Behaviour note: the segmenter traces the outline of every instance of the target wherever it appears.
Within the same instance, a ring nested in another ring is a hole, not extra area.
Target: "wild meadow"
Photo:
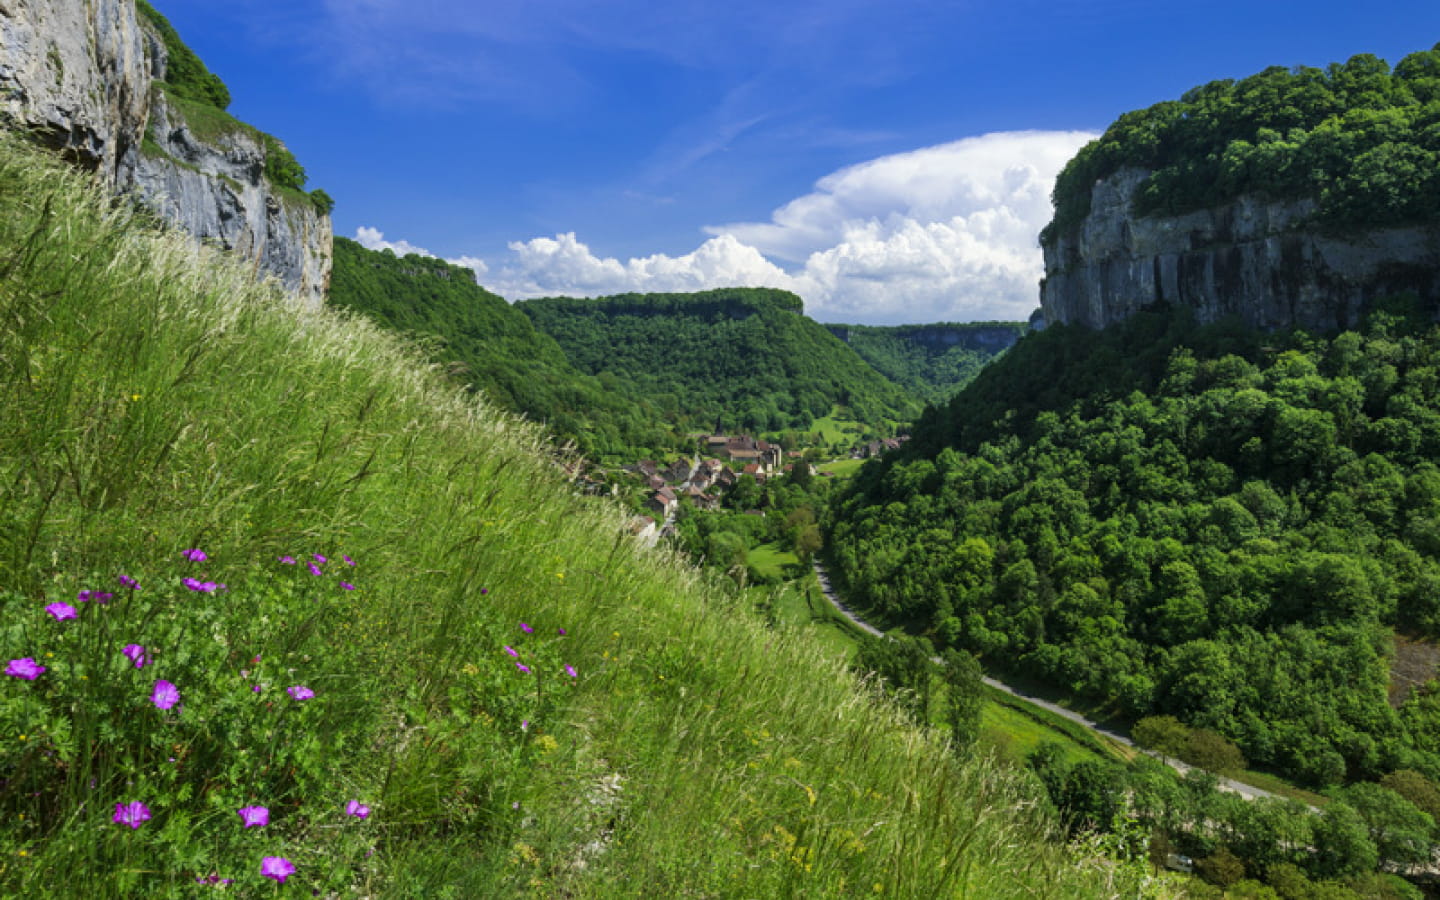
[[[427,363],[422,353],[352,315],[310,308],[255,280],[253,266],[162,232],[78,174],[7,138],[0,153],[0,665],[0,895],[28,897],[348,896],[373,897],[1092,897],[1161,894],[1139,865],[1062,845],[1035,783],[982,757],[964,757],[909,724],[799,629],[767,628],[724,583],[631,542],[616,510],[576,493],[538,429],[496,411]]]

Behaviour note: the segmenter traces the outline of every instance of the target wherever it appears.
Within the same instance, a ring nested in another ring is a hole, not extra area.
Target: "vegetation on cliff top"
[[[226,86],[183,41],[171,23],[146,0],[136,0],[136,8],[142,20],[155,30],[164,45],[167,58],[165,77],[159,84],[178,108],[185,121],[199,135],[213,135],[241,131],[251,133],[260,143],[265,155],[264,174],[275,188],[303,196],[321,215],[329,215],[334,209],[334,200],[322,188],[305,192],[307,175],[303,167],[285,145],[278,139],[236,119],[226,112],[232,98]],[[158,143],[147,139],[147,146],[153,153],[159,150]]]
[[[8,896],[192,896],[198,880],[256,894],[282,875],[304,892],[377,896],[633,896],[638,888],[664,896],[1098,896],[1106,882],[1133,895],[1144,866],[1087,865],[1052,844],[1032,786],[979,760],[961,761],[864,691],[804,634],[763,628],[727,586],[627,539],[619,511],[575,495],[535,430],[461,391],[391,335],[343,311],[298,309],[286,295],[252,282],[249,267],[176,236],[150,234],[80,175],[7,141],[0,145],[0,495],[0,655],[7,667],[0,697],[0,892]]]
[[[655,403],[670,420],[692,429],[771,431],[805,429],[839,405],[850,407],[855,419],[877,427],[887,420],[907,420],[918,412],[918,404],[872,368],[821,325],[804,316],[800,299],[787,291],[757,288],[726,288],[690,294],[628,294],[596,299],[546,298],[517,303],[539,328],[554,338],[577,369],[597,377],[618,394]]]
[[[1272,67],[1240,81],[1220,80],[1192,89],[1181,98],[1124,114],[1099,138],[1082,149],[1059,174],[1053,194],[1056,214],[1041,236],[1047,242],[1078,227],[1089,212],[1093,184],[1127,166],[1152,172],[1136,197],[1137,214],[1175,214],[1218,205],[1247,193],[1272,198],[1311,198],[1318,202],[1318,218],[1329,227],[1391,225],[1436,221],[1440,210],[1440,44],[1434,49],[1410,54],[1391,70],[1386,62],[1366,53],[1321,69]]]

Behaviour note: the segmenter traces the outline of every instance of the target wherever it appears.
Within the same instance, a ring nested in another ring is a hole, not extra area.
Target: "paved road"
[[[1161,760],[1182,774],[1189,771],[1191,767],[1180,761],[1165,757],[1136,746],[1127,735],[1108,729],[1071,710],[1037,697],[1028,694],[994,678],[986,676],[982,680],[990,686],[1080,725],[1111,741]],[[813,567],[823,593],[836,610],[864,631],[875,636],[883,636],[883,632],[859,617],[834,591],[824,567],[818,562],[814,562]],[[1278,798],[1276,794],[1227,778],[1220,778],[1220,788],[1232,791],[1252,800],[1261,797]]]

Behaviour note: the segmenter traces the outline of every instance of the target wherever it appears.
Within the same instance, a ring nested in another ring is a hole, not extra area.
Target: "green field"
[[[823,474],[828,473],[837,478],[846,478],[854,475],[864,464],[865,460],[844,458],[822,463],[817,467],[819,472]]]

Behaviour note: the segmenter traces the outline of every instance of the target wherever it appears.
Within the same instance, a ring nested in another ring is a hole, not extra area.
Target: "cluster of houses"
[[[687,498],[699,509],[708,510],[718,508],[718,494],[734,486],[739,477],[749,474],[761,485],[770,477],[784,470],[786,458],[800,458],[798,450],[787,453],[778,445],[748,436],[706,435],[704,439],[704,456],[692,461],[681,459],[665,467],[649,459],[626,469],[644,479],[651,494],[645,505],[663,519],[672,515],[682,498]]]

